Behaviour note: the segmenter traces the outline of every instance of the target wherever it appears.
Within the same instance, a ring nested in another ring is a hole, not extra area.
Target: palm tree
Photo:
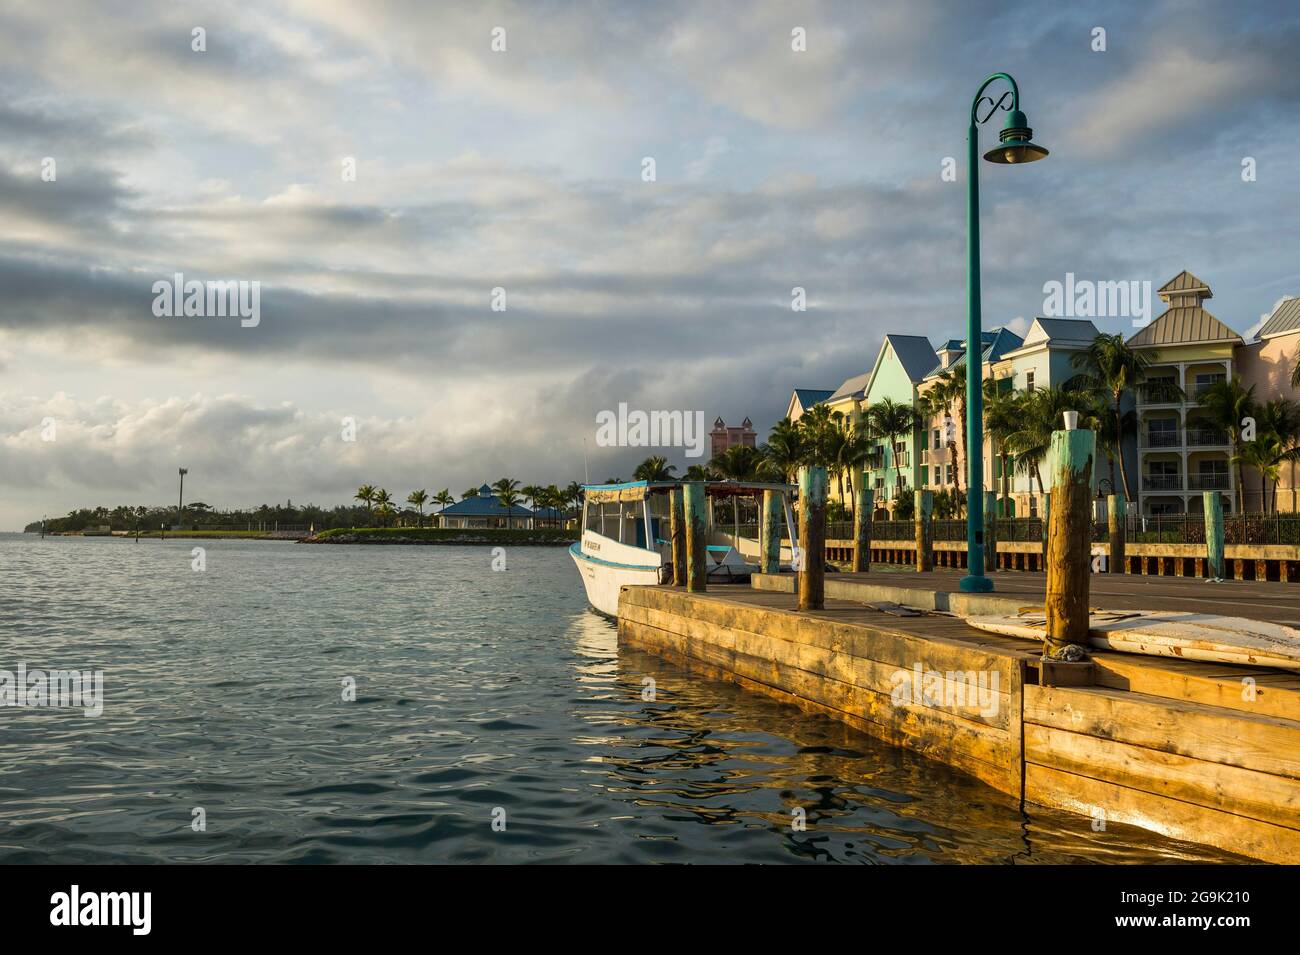
[[[1263,499],[1263,480],[1267,473],[1272,485],[1272,510],[1277,511],[1277,488],[1282,463],[1300,460],[1300,449],[1296,446],[1300,438],[1300,405],[1288,398],[1280,397],[1269,401],[1257,409],[1257,425],[1259,436],[1255,441],[1268,440],[1252,451],[1249,443],[1243,448],[1244,464],[1261,470],[1261,509],[1269,510],[1268,501]],[[1261,469],[1257,461],[1261,461],[1266,466]]]
[[[834,440],[835,434],[841,430],[835,421],[834,414],[827,405],[817,404],[805,412],[800,418],[797,425],[804,449],[803,464],[830,468],[833,464],[827,445]]]
[[[1109,396],[1114,423],[1111,433],[1122,436],[1124,432],[1122,407],[1125,393],[1140,383],[1156,355],[1151,352],[1132,348],[1120,334],[1099,333],[1086,349],[1072,356],[1071,363],[1082,372],[1068,384],[1080,389],[1100,392]],[[1119,465],[1126,500],[1131,502],[1134,498],[1121,447]]]
[[[368,513],[371,512],[373,503],[375,499],[375,488],[370,485],[366,484],[359,487],[353,498],[362,502]]]
[[[939,376],[938,390],[945,402],[943,410],[946,416],[953,417],[951,409],[955,403],[958,412],[947,444],[954,467],[954,495],[959,512],[964,502],[964,496],[961,491],[962,483],[962,472],[960,449],[957,438],[960,433],[964,441],[967,432],[967,406],[966,389],[967,385],[966,364],[961,364],[949,368]]]
[[[896,402],[886,396],[878,403],[869,408],[867,414],[868,423],[872,432],[888,441],[892,450],[899,437],[911,435],[917,426],[918,417],[912,405]],[[899,455],[895,451],[892,455],[896,478],[895,488],[896,494],[902,487]]]
[[[466,490],[461,494],[462,500],[471,498],[475,498],[479,496],[479,488],[474,487]]]
[[[538,505],[537,495],[541,493],[543,489],[540,485],[531,484],[525,486],[520,489],[521,494],[532,503],[532,507],[535,511]]]
[[[1206,409],[1208,418],[1216,429],[1227,434],[1232,451],[1231,458],[1237,469],[1237,512],[1241,514],[1244,504],[1243,482],[1244,478],[1241,433],[1243,419],[1255,416],[1257,409],[1253,394],[1255,386],[1243,387],[1240,377],[1235,375],[1230,379],[1218,381],[1206,388],[1199,396],[1199,404]]]
[[[1117,489],[1115,468],[1118,459],[1121,463],[1125,440],[1137,432],[1137,415],[1134,409],[1124,409],[1116,421],[1109,394],[1095,391],[1090,397],[1090,405],[1086,411],[1081,412],[1081,417],[1086,427],[1095,432],[1097,450],[1108,455],[1111,489]]]
[[[431,500],[441,508],[445,508],[455,503],[455,497],[449,493],[449,489],[445,488],[434,495]]]
[[[710,462],[709,468],[725,479],[736,481],[751,481],[755,480],[762,456],[756,448],[743,445],[733,445],[722,452]]]
[[[835,472],[841,476],[840,485],[840,499],[841,507],[845,506],[845,490],[846,484],[850,501],[854,500],[853,474],[860,472],[872,455],[874,439],[867,421],[861,418],[851,423],[844,423],[841,415],[842,429],[838,435],[829,441],[827,448],[831,465]]]
[[[1269,512],[1269,498],[1266,492],[1266,482],[1270,482],[1275,489],[1280,475],[1282,462],[1285,458],[1286,452],[1281,441],[1276,435],[1269,433],[1261,433],[1258,437],[1242,445],[1239,453],[1233,455],[1230,461],[1240,469],[1245,465],[1254,469],[1260,474],[1261,511],[1265,513]]]
[[[802,430],[787,417],[780,420],[772,428],[767,442],[759,448],[764,458],[761,468],[765,476],[777,477],[781,482],[792,483],[794,474],[803,463],[807,451]]]
[[[1020,405],[1024,394],[1011,391],[1002,392],[993,379],[985,380],[984,408],[985,432],[989,435],[1001,464],[1001,485],[1004,516],[1009,516],[1010,486],[1010,473],[1014,458],[1008,442],[1010,435],[1019,430],[1021,418]]]
[[[567,506],[573,510],[576,516],[580,516],[584,494],[582,486],[579,482],[573,481],[564,490],[564,501]]]
[[[663,456],[650,456],[638,465],[633,475],[633,480],[656,481],[666,481],[673,480],[676,466],[669,464]]]
[[[502,477],[491,486],[498,500],[507,509],[506,526],[508,530],[512,525],[510,512],[519,502],[519,481],[508,477]]]
[[[683,480],[694,482],[710,481],[714,479],[714,476],[710,469],[709,465],[700,465],[696,464],[688,467]],[[607,482],[610,483],[620,483],[618,482]]]
[[[383,519],[392,514],[391,499],[391,494],[385,489],[381,488],[374,492],[373,500],[376,506],[376,511]]]
[[[1087,413],[1088,394],[1072,388],[1056,386],[1023,393],[1019,403],[1019,427],[1006,437],[1006,443],[1012,453],[1016,455],[1023,469],[1037,480],[1040,494],[1046,493],[1041,468],[1050,452],[1052,432],[1063,428],[1062,413],[1067,410]]]
[[[426,490],[420,489],[410,493],[407,498],[407,503],[417,507],[419,511],[419,526],[423,527],[423,507],[430,498]]]

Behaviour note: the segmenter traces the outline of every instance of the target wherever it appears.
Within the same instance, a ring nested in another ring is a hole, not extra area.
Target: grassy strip
[[[320,532],[304,541],[310,543],[378,544],[455,544],[478,545],[506,544],[519,545],[567,545],[577,539],[577,532],[559,529],[455,529],[433,528],[337,528]]]

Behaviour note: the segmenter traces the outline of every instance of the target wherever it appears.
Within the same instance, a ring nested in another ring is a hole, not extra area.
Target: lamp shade
[[[1033,130],[1028,126],[1025,114],[1019,110],[1014,110],[1009,114],[1006,124],[999,135],[1000,143],[984,154],[984,160],[999,164],[1016,164],[1036,161],[1045,157],[1050,153],[1047,149],[1032,142]]]

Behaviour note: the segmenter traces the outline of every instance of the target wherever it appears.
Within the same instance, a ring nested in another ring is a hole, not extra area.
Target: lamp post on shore
[[[968,472],[967,490],[968,574],[958,582],[962,592],[989,592],[994,589],[992,580],[984,573],[984,520],[982,390],[982,322],[980,296],[980,237],[979,233],[978,128],[1001,109],[1009,111],[1006,123],[999,136],[999,145],[984,154],[984,160],[1000,164],[1019,164],[1039,160],[1048,155],[1048,150],[1032,142],[1032,133],[1024,113],[1020,111],[1018,86],[1010,74],[999,72],[988,77],[979,88],[972,103],[968,136],[968,314],[966,347],[967,431],[966,436]],[[984,95],[986,89],[1001,78],[1011,87],[997,100]],[[987,106],[987,112],[980,118],[981,106]]]
[[[188,469],[184,468],[179,468],[179,484],[178,509],[178,527],[183,524],[183,488],[184,476],[188,473]]]

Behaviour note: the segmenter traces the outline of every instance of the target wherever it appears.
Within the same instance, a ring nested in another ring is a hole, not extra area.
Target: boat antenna
[[[584,475],[584,483],[590,484],[588,460],[587,455],[587,443],[585,435],[583,439]]]

